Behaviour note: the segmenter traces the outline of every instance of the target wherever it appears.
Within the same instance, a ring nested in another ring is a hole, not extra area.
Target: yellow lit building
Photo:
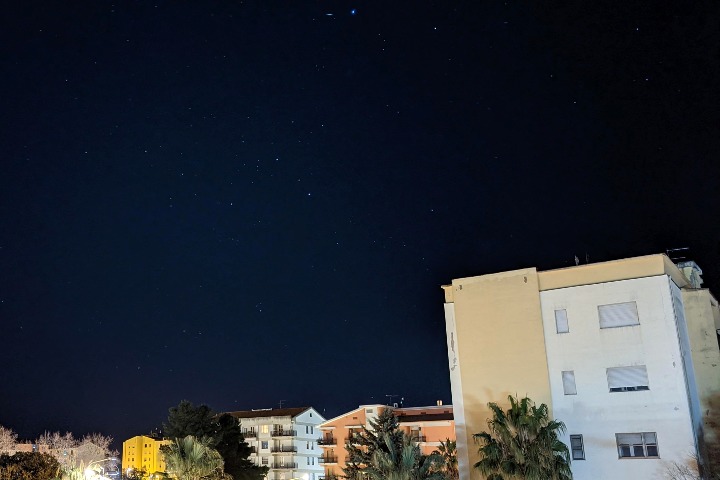
[[[137,436],[123,442],[122,459],[122,468],[124,473],[127,473],[128,469],[138,470],[142,470],[149,474],[160,472],[165,472],[166,466],[160,451],[160,446],[170,444],[170,440],[159,440],[144,436]]]

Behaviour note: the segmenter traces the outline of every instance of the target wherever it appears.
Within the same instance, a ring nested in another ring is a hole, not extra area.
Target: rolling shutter
[[[569,333],[569,328],[567,314],[566,310],[562,309],[563,310],[555,310],[555,314],[556,330],[557,333]]]
[[[639,325],[639,320],[636,302],[625,302],[627,303],[622,303],[598,306],[599,319],[600,323],[600,328],[610,328],[635,325]]]
[[[607,368],[607,375],[608,385],[611,390],[616,389],[621,389],[643,387],[648,387],[649,383],[645,364],[639,366],[634,366]]]
[[[577,393],[574,371],[562,371],[562,377],[564,393],[566,395],[576,395]]]

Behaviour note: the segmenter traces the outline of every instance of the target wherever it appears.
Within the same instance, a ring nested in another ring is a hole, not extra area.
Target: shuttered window
[[[556,329],[557,333],[569,333],[569,328],[567,314],[566,310],[562,309],[563,310],[555,310],[555,317]]]
[[[636,302],[627,302],[625,303],[602,305],[598,306],[600,328],[610,328],[637,325],[640,323],[638,315]]]
[[[582,435],[570,435],[570,440],[572,455],[572,460],[584,460],[585,458],[584,450],[583,439]]]
[[[623,392],[643,390],[649,390],[649,385],[646,367],[644,364],[639,366],[632,366],[607,368],[607,379],[610,392]]]
[[[562,371],[563,390],[565,395],[575,395],[577,394],[574,371]]]

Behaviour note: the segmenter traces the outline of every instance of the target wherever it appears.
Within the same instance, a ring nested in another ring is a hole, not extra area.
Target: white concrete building
[[[257,465],[269,467],[268,480],[319,480],[323,475],[323,468],[320,462],[321,450],[317,443],[321,433],[317,426],[326,420],[311,406],[294,408],[269,409],[229,412],[228,413],[238,419],[246,441],[254,450],[249,459]]]
[[[720,325],[717,302],[708,291],[692,284],[664,254],[541,272],[529,269],[455,280],[445,288],[449,356],[461,479],[481,478],[470,466],[479,459],[472,435],[486,429],[487,401],[506,405],[508,395],[528,396],[538,403],[547,403],[552,416],[566,423],[567,431],[563,439],[571,449],[573,473],[575,480],[663,478],[666,468],[673,462],[688,464],[696,454],[707,463],[707,451],[718,443],[711,429],[712,397],[720,392],[720,356],[716,332]],[[689,309],[684,305],[691,300],[699,306]],[[694,312],[705,309],[704,317]]]

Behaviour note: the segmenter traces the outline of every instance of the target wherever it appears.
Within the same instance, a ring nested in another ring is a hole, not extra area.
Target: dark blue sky
[[[461,2],[83,1],[79,2],[21,2],[5,12],[0,27],[2,106],[0,198],[0,318],[2,322],[0,423],[31,439],[46,430],[99,431],[119,440],[154,429],[181,399],[208,404],[219,411],[309,404],[331,416],[361,404],[385,401],[385,394],[404,395],[407,405],[450,403],[441,285],[459,277],[530,266],[546,269],[571,265],[575,255],[595,262],[689,246],[710,287],[720,288],[720,243],[718,233],[720,154],[720,12],[717,2],[651,7],[640,1],[568,5],[548,1],[531,8],[515,2]]]

